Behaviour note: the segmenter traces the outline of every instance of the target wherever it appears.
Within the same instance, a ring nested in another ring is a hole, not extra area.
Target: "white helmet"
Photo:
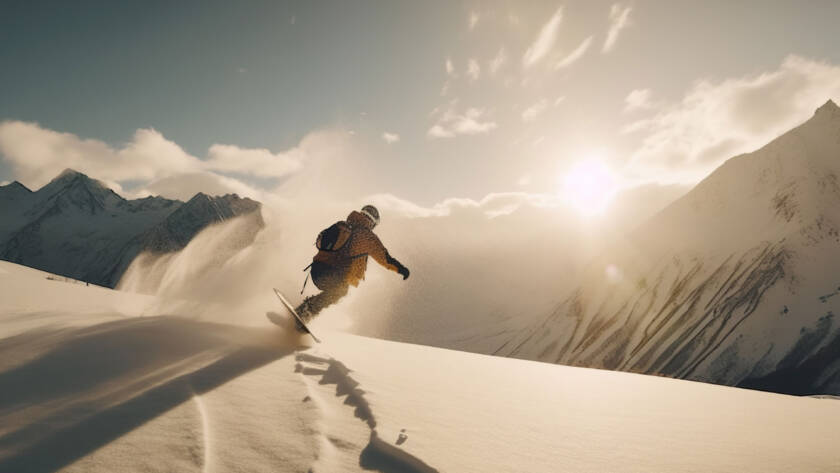
[[[380,215],[378,209],[372,205],[366,205],[361,209],[361,213],[367,216],[373,222],[373,226],[379,225],[380,219]]]

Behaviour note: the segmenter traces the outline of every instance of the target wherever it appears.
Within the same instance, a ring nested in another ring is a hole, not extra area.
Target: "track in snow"
[[[320,389],[312,387],[312,395],[319,399],[321,405],[330,403],[320,397],[320,393],[328,394],[322,387],[335,385],[334,397],[345,397],[343,404],[353,409],[354,416],[364,423],[369,429],[368,443],[361,451],[358,461],[359,466],[367,470],[373,470],[385,473],[434,473],[438,471],[420,459],[406,452],[398,446],[406,441],[406,436],[402,435],[392,443],[382,439],[376,430],[377,422],[371,406],[359,384],[351,375],[351,371],[340,361],[331,357],[318,356],[308,353],[296,354],[296,371],[303,375],[317,379]],[[325,471],[331,471],[334,464],[329,457],[324,463],[315,467],[323,467]],[[327,437],[331,444],[336,445],[335,437]],[[326,420],[330,420],[329,413]],[[343,445],[337,445],[340,449]]]

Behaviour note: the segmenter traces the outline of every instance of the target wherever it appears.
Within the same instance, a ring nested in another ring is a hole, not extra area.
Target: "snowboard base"
[[[309,328],[296,312],[294,308],[277,288],[273,288],[274,292],[278,298],[286,308],[293,316],[297,322],[297,323],[303,330],[303,332],[308,334],[318,343],[322,343]],[[268,312],[266,315],[270,321],[280,326],[285,326],[282,320],[274,313]]]

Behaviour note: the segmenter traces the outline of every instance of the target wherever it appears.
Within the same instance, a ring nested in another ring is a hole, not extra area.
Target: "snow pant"
[[[309,315],[304,317],[308,320],[312,318],[324,309],[336,303],[348,293],[349,286],[346,280],[346,268],[337,268],[320,262],[316,262],[312,264],[310,275],[315,286],[322,290],[320,293],[306,298],[299,309],[297,313]]]

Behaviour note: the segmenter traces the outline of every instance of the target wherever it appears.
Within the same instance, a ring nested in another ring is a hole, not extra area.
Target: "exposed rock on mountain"
[[[546,318],[519,331],[497,349],[497,354],[567,364],[648,373],[797,394],[840,393],[840,337],[836,317],[840,280],[840,109],[831,100],[817,110],[811,119],[756,151],[730,159],[696,187],[625,238],[622,244],[605,253],[593,264],[578,288]]]
[[[9,261],[103,286],[114,287],[132,260],[142,251],[168,252],[180,250],[200,231],[208,225],[260,210],[260,203],[233,195],[214,197],[199,193],[186,203],[159,197],[126,200],[99,182],[81,173],[68,169],[34,193],[16,181],[0,188],[0,258]],[[257,217],[253,230],[254,236],[262,226],[262,219]]]

